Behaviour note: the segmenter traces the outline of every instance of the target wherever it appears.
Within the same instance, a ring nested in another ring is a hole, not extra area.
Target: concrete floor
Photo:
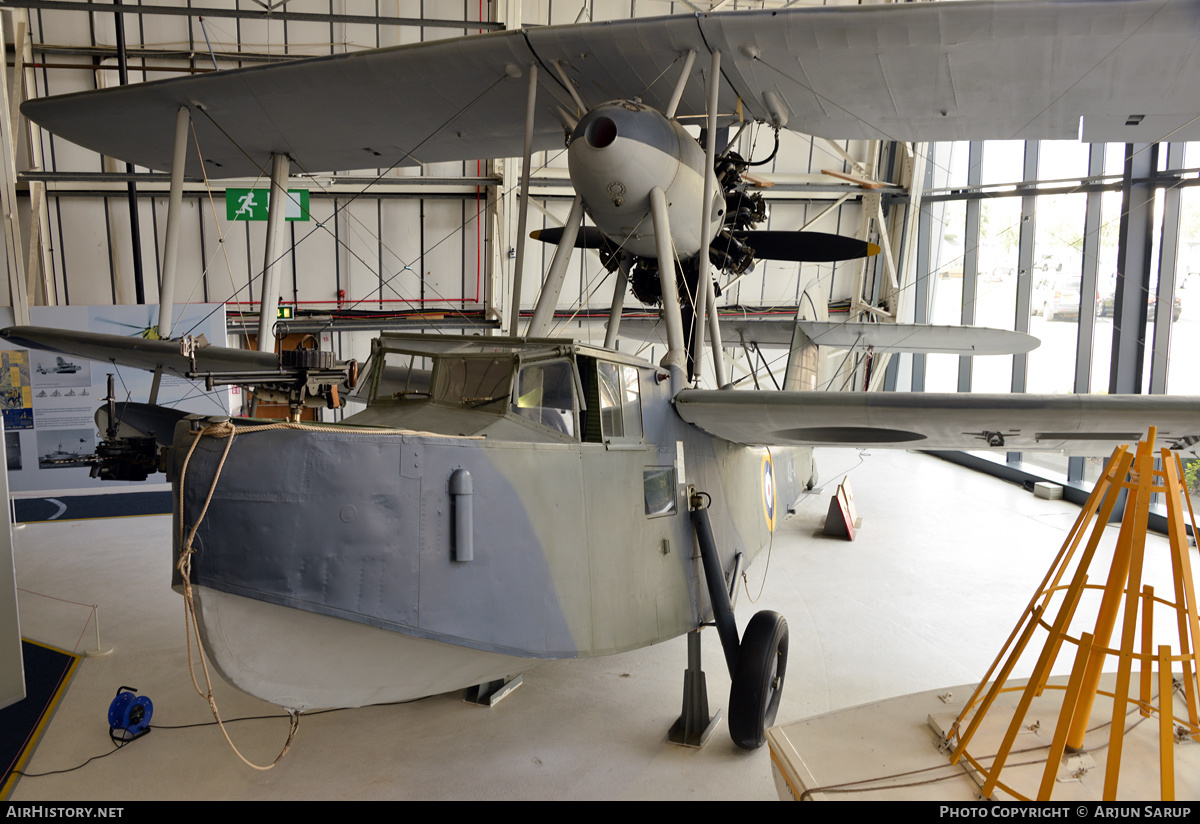
[[[745,752],[732,745],[724,723],[702,751],[666,744],[665,732],[679,712],[686,639],[596,660],[550,662],[525,674],[525,684],[496,708],[482,709],[445,694],[405,705],[339,711],[303,718],[291,752],[270,772],[251,770],[235,757],[215,726],[174,727],[212,722],[208,707],[187,678],[182,600],[169,589],[169,517],[30,524],[15,534],[22,635],[72,651],[95,646],[87,609],[41,596],[99,605],[104,645],[116,648],[112,655],[84,660],[27,770],[30,774],[69,769],[111,751],[105,713],[118,687],[129,684],[154,701],[153,731],[143,739],[70,773],[21,779],[11,800],[255,799],[774,799],[768,751]],[[818,450],[824,494],[807,496],[775,535],[765,587],[757,604],[738,596],[739,629],[757,609],[776,609],[788,619],[791,635],[788,677],[778,718],[781,723],[894,695],[975,681],[983,675],[1047,569],[1079,511],[1072,504],[1039,500],[1017,487],[925,455],[895,451]],[[830,493],[848,471],[863,524],[854,543],[818,536]],[[255,763],[271,763],[286,739],[286,719],[235,722],[228,727],[235,743]],[[725,708],[729,683],[715,631],[704,632],[704,661],[712,708]],[[223,718],[279,715],[279,711],[220,683],[216,696]],[[757,594],[768,564],[760,559],[749,571],[750,595]]]

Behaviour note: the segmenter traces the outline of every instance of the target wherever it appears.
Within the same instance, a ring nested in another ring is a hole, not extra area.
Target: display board
[[[153,377],[151,373],[39,350],[18,349],[0,342],[0,408],[5,426],[5,450],[9,488],[16,492],[75,490],[97,487],[132,486],[163,483],[162,474],[140,482],[104,482],[91,478],[87,458],[93,454],[99,438],[93,416],[107,395],[107,375],[114,374],[117,401],[147,402]],[[119,306],[30,307],[32,325],[140,337],[152,336],[158,312],[157,305]],[[206,393],[202,384],[163,375],[158,403],[204,414],[230,414],[230,396],[228,388]],[[174,329],[177,334],[203,335],[214,345],[226,344],[224,305],[220,304],[176,305]],[[4,325],[11,325],[11,308],[3,307],[0,312]]]

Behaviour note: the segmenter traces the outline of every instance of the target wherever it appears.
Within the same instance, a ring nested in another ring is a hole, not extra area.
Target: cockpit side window
[[[519,372],[516,399],[511,409],[517,414],[573,437],[576,431],[575,381],[572,366],[569,361],[561,360],[524,365]]]
[[[638,369],[631,366],[599,361],[597,365],[601,429],[605,439],[638,439],[642,437],[642,426]]]
[[[615,441],[639,441],[643,436],[639,369],[635,367],[606,361],[591,357],[581,356],[578,360],[582,379],[588,401],[583,440],[596,443]]]

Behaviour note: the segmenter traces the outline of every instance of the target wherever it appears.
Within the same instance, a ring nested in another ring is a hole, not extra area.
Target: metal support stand
[[[1078,800],[1098,796],[1108,802],[1135,792],[1146,798],[1146,785],[1118,787],[1122,765],[1143,781],[1153,775],[1153,756],[1157,749],[1160,800],[1173,801],[1195,769],[1183,761],[1200,736],[1200,697],[1195,676],[1200,667],[1200,621],[1185,526],[1197,524],[1184,484],[1180,454],[1164,448],[1155,453],[1156,428],[1152,427],[1133,453],[1123,444],[1113,453],[1055,559],[998,656],[956,719],[942,730],[954,764],[971,764],[983,799],[1051,800],[1052,793]],[[1165,495],[1169,546],[1147,546],[1147,519],[1153,494]],[[1028,731],[1030,718],[1038,718],[1040,740],[1050,743],[1032,762],[1024,755],[1004,773],[1009,757],[1023,750],[1016,737]],[[1110,557],[1100,546],[1121,491],[1128,492],[1121,527]],[[1011,676],[1029,649],[1037,632],[1045,641],[1026,683],[1013,686]],[[1067,684],[1050,679],[1057,662],[1067,657],[1072,645],[1076,647]],[[1150,552],[1164,551],[1170,556],[1170,576],[1145,562]],[[1078,771],[1080,758],[1105,762],[1105,771],[1089,778]],[[1084,612],[1097,610],[1092,632],[1080,632],[1091,623]]]
[[[523,675],[503,679],[499,679],[464,689],[463,702],[490,707],[494,706],[518,688],[523,684]]]
[[[709,713],[705,675],[702,669],[701,642],[701,629],[696,629],[688,634],[688,667],[685,671],[682,710],[680,717],[675,721],[668,733],[668,741],[678,745],[698,748],[704,746],[721,721],[721,710],[711,717]]]
[[[86,650],[83,656],[91,658],[108,656],[114,652],[114,647],[104,647],[101,642],[101,636],[100,631],[98,605],[92,603],[92,615],[94,624],[96,644],[95,648]]]

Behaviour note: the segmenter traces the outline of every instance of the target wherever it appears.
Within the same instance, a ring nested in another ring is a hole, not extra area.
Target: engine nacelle
[[[701,215],[708,216],[711,238],[715,237],[724,220],[725,203],[720,186],[714,184],[712,201],[706,210],[702,205],[705,173],[712,177],[713,171],[706,168],[704,151],[679,123],[668,119],[657,111],[636,101],[613,101],[594,108],[580,120],[571,137],[568,154],[570,178],[594,223],[614,245],[641,257],[656,258],[655,232],[650,215],[649,192],[660,187],[666,195],[673,247],[680,258],[689,258],[700,252]]]

